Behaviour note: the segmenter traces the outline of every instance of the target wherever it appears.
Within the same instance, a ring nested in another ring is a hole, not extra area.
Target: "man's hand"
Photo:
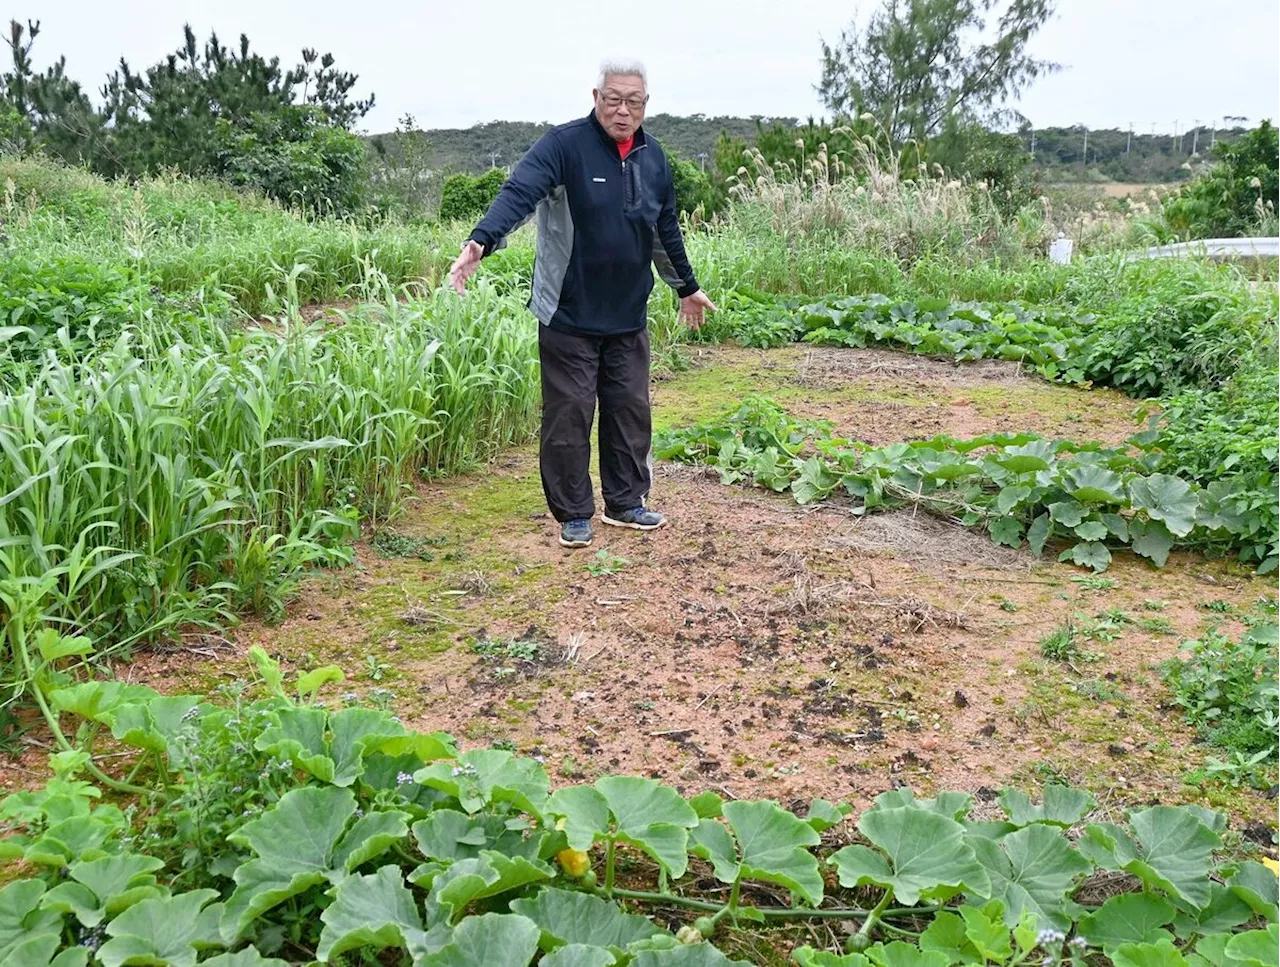
[[[469,239],[464,245],[460,254],[453,264],[450,271],[450,282],[453,287],[460,295],[464,294],[466,281],[473,275],[478,267],[483,256],[483,247],[477,242]]]
[[[717,311],[717,307],[701,289],[689,296],[681,299],[679,315],[686,325],[695,330],[701,327],[705,320],[705,311]]]

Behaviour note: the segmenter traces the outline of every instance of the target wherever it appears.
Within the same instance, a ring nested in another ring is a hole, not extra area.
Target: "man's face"
[[[642,122],[647,100],[644,81],[639,76],[627,75],[607,75],[601,89],[593,91],[597,120],[616,141],[625,141],[633,135]]]

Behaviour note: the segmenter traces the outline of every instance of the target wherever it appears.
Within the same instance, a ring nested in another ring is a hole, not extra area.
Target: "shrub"
[[[271,113],[254,113],[244,122],[219,121],[216,129],[215,172],[239,186],[255,189],[290,206],[343,215],[357,212],[363,204],[367,183],[365,148],[358,136],[326,122],[323,112],[313,107],[295,106]]]
[[[1280,145],[1276,128],[1266,121],[1235,141],[1218,143],[1213,150],[1218,161],[1203,175],[1181,190],[1166,203],[1164,211],[1167,223],[1174,232],[1188,238],[1232,237],[1275,233],[1277,204],[1280,191]]]
[[[453,175],[445,181],[442,190],[439,217],[441,221],[472,219],[483,215],[496,197],[506,179],[506,173],[500,168],[493,168],[478,177],[462,174]]]

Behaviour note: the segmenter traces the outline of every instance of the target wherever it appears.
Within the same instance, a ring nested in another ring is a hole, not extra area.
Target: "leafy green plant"
[[[1175,475],[1149,472],[1145,463],[1125,451],[1063,441],[1047,441],[1030,434],[993,434],[962,441],[947,437],[878,448],[832,437],[826,425],[797,423],[772,401],[750,397],[734,412],[719,419],[655,435],[655,454],[664,459],[711,465],[725,483],[748,481],[779,492],[788,491],[802,505],[840,494],[860,501],[862,512],[913,503],[969,525],[984,527],[995,542],[1013,547],[1027,545],[1036,556],[1054,539],[1070,542],[1058,558],[1101,572],[1111,563],[1111,546],[1124,544],[1161,567],[1178,541],[1217,547],[1242,538],[1244,555],[1253,552],[1249,536],[1254,522],[1227,518],[1218,512],[1222,493],[1209,488],[1202,490]]]
[[[604,549],[600,549],[584,567],[592,577],[610,576],[619,572],[626,566],[631,563],[628,559],[615,555]]]
[[[1034,957],[1076,963],[1102,952],[1120,964],[1153,948],[1186,958],[1274,943],[1277,894],[1275,875],[1258,863],[1218,861],[1224,817],[1199,807],[1155,807],[1131,812],[1125,822],[1087,824],[1078,843],[1064,835],[1093,808],[1090,795],[1057,784],[1045,787],[1041,803],[1014,789],[1000,794],[1004,821],[972,821],[973,798],[956,792],[918,800],[907,788],[885,793],[856,821],[861,840],[829,854],[821,834],[847,819],[849,808],[815,799],[801,817],[769,801],[724,801],[710,792],[688,799],[653,779],[619,776],[552,790],[541,764],[495,748],[458,753],[448,736],[409,731],[386,712],[355,706],[332,712],[312,703],[318,690],[342,675],[335,668],[306,672],[287,688],[279,664],[255,650],[259,697],[231,688],[212,701],[90,679],[47,687],[53,708],[105,729],[138,758],[131,769],[144,784],[128,807],[95,804],[101,790],[77,776],[92,760],[75,746],[51,758],[54,774],[43,789],[15,793],[0,803],[0,819],[13,830],[0,841],[0,859],[24,861],[23,875],[0,890],[0,954],[17,962],[85,966],[91,951],[106,966],[141,959],[161,965],[191,965],[207,950],[218,967],[270,964],[276,952],[333,963],[344,957],[407,956],[415,963],[469,967],[541,964],[737,965],[711,944],[722,926],[838,918],[858,923],[847,954],[797,947],[796,964],[1027,963]],[[1074,898],[1095,868],[1129,873],[1144,886],[1088,908]],[[635,908],[680,908],[699,918],[675,934]],[[751,882],[788,890],[791,905],[746,901]],[[698,891],[689,856],[704,860],[727,891]],[[49,640],[47,654],[68,659],[83,649]],[[838,888],[825,883],[822,868],[833,868]]]
[[[475,220],[484,213],[497,195],[506,178],[506,173],[500,168],[492,168],[478,177],[461,173],[450,176],[443,184],[439,213],[439,218],[443,221],[462,220],[466,219]]]
[[[1181,237],[1192,238],[1233,237],[1257,233],[1270,234],[1274,232],[1277,206],[1280,202],[1280,168],[1277,164],[1280,141],[1273,123],[1264,120],[1260,125],[1237,139],[1222,142],[1214,148],[1215,164],[1189,184],[1179,189],[1164,204],[1163,215],[1170,228]]]
[[[1082,589],[1097,592],[1113,590],[1119,587],[1119,583],[1112,578],[1095,575],[1078,575],[1071,578],[1072,582],[1079,584]]]
[[[1178,656],[1161,666],[1163,677],[1185,717],[1210,744],[1229,753],[1235,766],[1247,769],[1276,760],[1275,734],[1280,724],[1278,714],[1277,626],[1272,623],[1254,626],[1235,641],[1212,631],[1200,640],[1185,642]]]

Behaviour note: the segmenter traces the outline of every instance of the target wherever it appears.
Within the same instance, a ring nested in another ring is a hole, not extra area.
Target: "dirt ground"
[[[1207,757],[1167,702],[1157,669],[1186,640],[1217,626],[1227,633],[1276,586],[1231,563],[1175,554],[1164,571],[1123,552],[1100,580],[1076,568],[995,546],[985,537],[909,510],[858,518],[840,505],[800,508],[786,497],[727,485],[697,467],[659,466],[651,502],[669,515],[669,526],[650,535],[601,527],[590,550],[562,551],[542,501],[535,453],[526,449],[508,453],[481,473],[422,485],[406,514],[359,546],[356,566],[309,579],[282,624],[246,624],[228,639],[143,657],[120,672],[167,690],[203,690],[248,674],[245,651],[258,643],[296,670],[333,661],[347,670],[341,690],[385,700],[413,727],[451,732],[464,748],[498,744],[541,759],[556,781],[587,780],[608,771],[654,775],[689,794],[708,787],[727,797],[768,797],[787,804],[817,796],[864,805],[882,791],[905,783],[920,793],[957,788],[987,799],[1006,783],[1032,787],[1054,778],[1091,788],[1103,806],[1196,800],[1230,810],[1238,820],[1275,819],[1274,801],[1254,792],[1190,786],[1183,778]],[[839,433],[875,442],[1017,429],[1119,442],[1134,430],[1132,401],[1110,393],[1049,386],[1003,363],[960,367],[875,350],[699,350],[691,370],[655,385],[655,420],[669,426],[723,412],[749,392],[766,393],[800,415],[832,419]],[[1038,642],[1062,625],[1074,626],[1084,657],[1071,664],[1042,659]]]

